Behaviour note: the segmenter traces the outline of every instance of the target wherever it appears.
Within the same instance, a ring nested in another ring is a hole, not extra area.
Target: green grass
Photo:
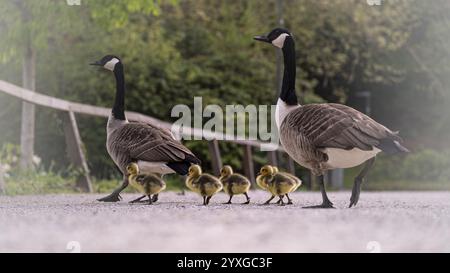
[[[74,178],[65,178],[59,175],[52,173],[26,172],[21,172],[23,173],[13,175],[9,177],[5,178],[5,195],[44,194],[71,193],[78,193],[81,191],[76,188],[76,182]]]
[[[5,178],[5,195],[12,195],[43,194],[81,193],[81,190],[77,189],[76,184],[76,180],[74,176],[65,176],[50,172],[20,172]],[[364,190],[382,191],[383,190],[389,191],[412,190],[445,190],[450,191],[450,182],[444,181],[435,181],[377,180],[371,179],[370,174],[367,181],[363,186]],[[93,187],[95,193],[110,193],[120,185],[122,179],[102,180],[93,179]],[[167,185],[166,191],[180,191],[185,187],[182,177],[175,175],[166,175],[164,178]],[[344,170],[344,189],[351,189],[353,184],[353,179],[359,173],[359,168],[352,168]],[[132,187],[128,187],[124,192],[132,193],[136,192]],[[307,187],[302,187],[298,190],[307,191]]]
[[[81,193],[82,191],[76,187],[76,178],[73,176],[64,176],[50,172],[20,172],[5,178],[5,194],[12,196],[16,195],[39,194],[56,194]],[[93,188],[95,193],[110,193],[122,183],[121,179],[101,180],[93,179]],[[180,191],[184,186],[184,182],[181,177],[177,177],[176,175],[166,175],[164,179],[167,185],[166,191]],[[130,193],[136,192],[132,187],[128,187],[123,191]]]
[[[450,181],[429,181],[407,180],[395,180],[387,179],[383,180],[371,178],[370,173],[368,174],[367,180],[362,187],[366,190],[381,191],[392,191],[413,190],[421,191],[419,190],[429,191],[450,190]],[[354,167],[356,168],[344,169],[344,189],[352,189],[354,179],[360,171],[360,167]]]

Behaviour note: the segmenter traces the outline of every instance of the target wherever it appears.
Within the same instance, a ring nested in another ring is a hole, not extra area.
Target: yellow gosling
[[[198,165],[191,165],[189,169],[188,174],[186,181],[186,185],[188,189],[199,194],[203,197],[203,205],[208,205],[210,200],[212,196],[218,192],[223,188],[222,184],[219,179],[211,175],[206,173],[202,173],[201,167]]]
[[[296,181],[290,176],[279,172],[275,173],[271,165],[266,165],[261,168],[260,173],[257,178],[257,184],[264,189],[266,189],[272,194],[271,198],[263,204],[269,204],[277,195],[280,199],[280,205],[285,205],[285,204],[282,198],[287,194],[291,192],[296,185]]]
[[[291,192],[288,193],[295,192],[302,184],[302,183],[301,179],[300,179],[294,175],[286,172],[280,172],[277,166],[271,166],[275,174],[276,173],[280,173],[284,175],[290,176],[295,181],[296,185],[296,186],[292,188]],[[286,195],[288,202],[287,204],[293,204],[292,201],[289,196],[287,192]],[[281,201],[282,200],[278,200],[277,203],[280,203]]]
[[[258,176],[257,175],[256,181],[257,185],[262,189],[266,191],[268,191],[268,183],[266,177],[274,172],[272,167],[270,165],[266,165],[262,167]]]
[[[231,201],[234,195],[243,194],[246,198],[246,202],[242,204],[250,204],[250,199],[248,195],[249,190],[251,185],[250,181],[244,176],[238,173],[234,173],[232,167],[226,164],[221,170],[219,179],[223,185],[223,188],[226,194],[228,194],[230,197],[226,204],[231,204]]]
[[[166,188],[166,183],[158,176],[154,174],[139,174],[139,166],[135,163],[131,163],[126,166],[129,181],[130,185],[144,195],[130,202],[130,203],[134,203],[138,202],[145,197],[148,196],[149,200],[148,199],[148,204],[152,204],[158,200],[158,194]]]

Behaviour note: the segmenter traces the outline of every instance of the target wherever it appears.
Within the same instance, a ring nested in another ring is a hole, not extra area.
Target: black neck
[[[282,49],[284,58],[284,72],[282,86],[280,94],[280,99],[284,101],[287,105],[297,105],[298,103],[297,97],[295,91],[296,66],[295,59],[295,46],[293,38],[289,36],[287,36]]]
[[[114,73],[116,80],[116,93],[114,105],[112,111],[114,118],[121,120],[126,120],[124,110],[125,110],[124,106],[125,100],[125,86],[124,75],[123,66],[120,62],[115,65]]]

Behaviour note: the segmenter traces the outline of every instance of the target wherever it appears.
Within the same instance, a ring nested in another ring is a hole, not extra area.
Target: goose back
[[[339,104],[329,103],[331,104],[309,104],[295,109],[286,116],[280,128],[280,139],[284,147],[296,147],[292,149],[287,149],[288,153],[300,164],[311,169],[319,175],[326,169],[352,167],[360,164],[375,155],[382,150],[390,153],[407,149],[400,145],[401,138],[394,132],[364,114],[350,107]]]
[[[150,171],[145,169],[146,163],[156,163],[164,165],[175,164],[185,164],[183,175],[187,173],[187,169],[191,163],[199,165],[200,161],[191,151],[178,141],[174,139],[170,131],[147,123],[124,122],[118,126],[117,123],[112,129],[108,130],[107,141],[107,148],[108,152],[120,170],[124,173],[127,165],[131,162],[143,162],[143,171]]]

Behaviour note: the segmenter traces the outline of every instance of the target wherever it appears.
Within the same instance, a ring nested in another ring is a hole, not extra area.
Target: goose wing
[[[308,140],[310,144],[317,148],[338,148],[347,150],[358,148],[365,151],[371,151],[375,146],[385,151],[385,147],[388,142],[395,143],[401,141],[399,136],[384,126],[378,123],[366,115],[350,107],[339,104],[329,103],[331,104],[314,104],[306,105],[295,110],[286,117],[286,121],[281,128],[289,128],[303,138]]]
[[[180,142],[174,139],[172,135],[169,131],[149,124],[139,123],[130,123],[123,126],[118,133],[116,139],[116,145],[126,150],[126,151],[133,160],[141,160],[151,162],[175,162],[186,161],[198,164],[200,161],[193,153]]]

